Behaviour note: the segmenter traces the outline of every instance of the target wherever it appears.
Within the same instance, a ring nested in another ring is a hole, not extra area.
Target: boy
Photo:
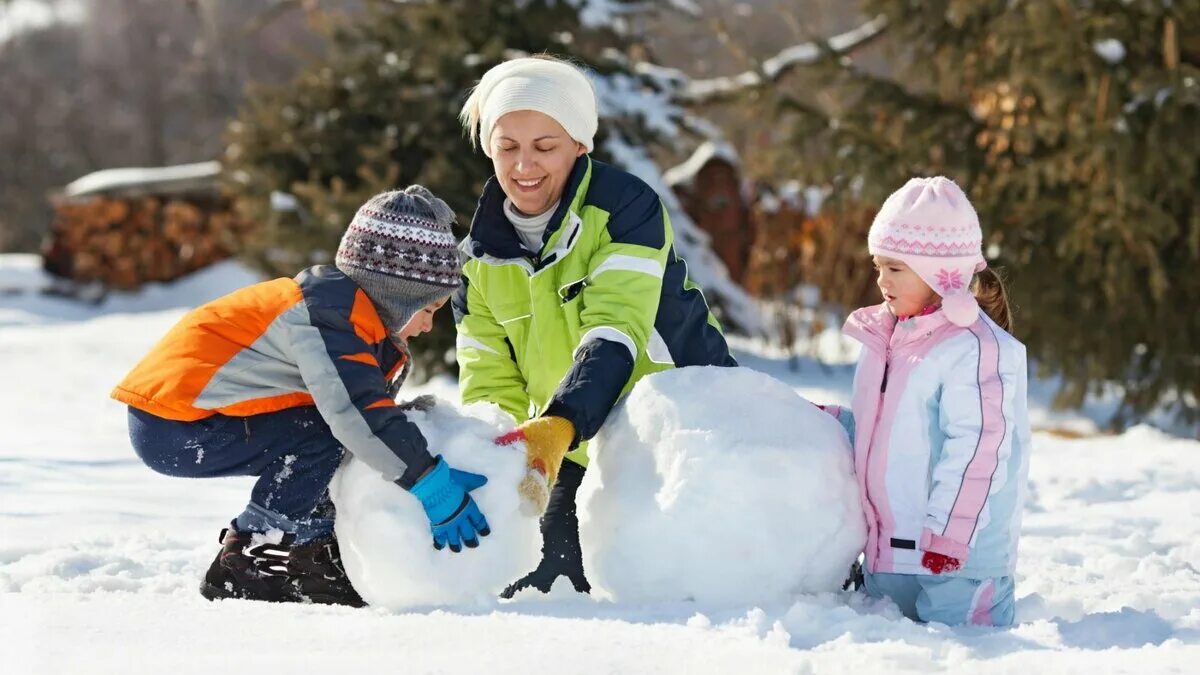
[[[447,205],[422,186],[376,195],[359,209],[340,244],[334,265],[313,266],[292,279],[283,278],[252,285],[187,313],[115,389],[111,396],[129,406],[130,437],[135,451],[150,468],[167,475],[198,478],[240,475],[259,476],[246,509],[219,536],[223,545],[200,587],[204,597],[364,605],[346,576],[333,532],[334,512],[326,489],[346,449],[420,500],[430,520],[435,548],[475,547],[490,528],[468,492],[486,483],[486,477],[453,470],[427,450],[425,438],[393,400],[407,372],[407,340],[430,329],[433,316],[459,284],[461,266],[451,226],[455,216]]]

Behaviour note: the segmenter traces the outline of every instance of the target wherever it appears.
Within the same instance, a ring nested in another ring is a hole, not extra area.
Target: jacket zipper
[[[890,367],[891,345],[885,345],[884,356],[886,360],[880,387],[881,397],[876,408],[871,430],[871,434],[867,448],[867,478],[866,483],[869,490],[870,480],[870,468],[872,460],[879,461],[871,451],[871,447],[874,443],[884,404],[883,395],[886,391]],[[882,536],[883,526],[877,506],[868,494],[867,500],[874,512],[877,533],[876,556],[880,554],[882,547]]]

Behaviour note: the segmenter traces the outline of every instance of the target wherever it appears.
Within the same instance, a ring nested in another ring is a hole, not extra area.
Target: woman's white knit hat
[[[552,59],[527,57],[514,59],[498,64],[485,73],[470,95],[460,114],[460,118],[474,142],[478,131],[478,140],[486,156],[491,156],[489,141],[495,123],[504,115],[512,111],[531,110],[545,114],[557,121],[573,139],[584,145],[589,153],[593,150],[593,141],[598,125],[597,103],[594,90],[587,76],[579,69],[569,63]]]

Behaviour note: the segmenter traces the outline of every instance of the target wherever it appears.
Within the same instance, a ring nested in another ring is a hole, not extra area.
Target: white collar
[[[503,205],[505,216],[513,226],[518,236],[528,250],[535,253],[540,251],[544,232],[549,222],[558,208],[559,202],[556,202],[541,214],[531,216],[519,212],[511,200],[506,197]]]

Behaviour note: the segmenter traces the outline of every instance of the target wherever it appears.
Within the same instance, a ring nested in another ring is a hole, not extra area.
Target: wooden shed
[[[664,179],[677,195],[683,208],[696,224],[711,237],[712,247],[727,269],[732,280],[739,284],[743,283],[755,234],[750,218],[749,201],[744,191],[736,153],[729,144],[705,142],[684,162],[664,172]]]

